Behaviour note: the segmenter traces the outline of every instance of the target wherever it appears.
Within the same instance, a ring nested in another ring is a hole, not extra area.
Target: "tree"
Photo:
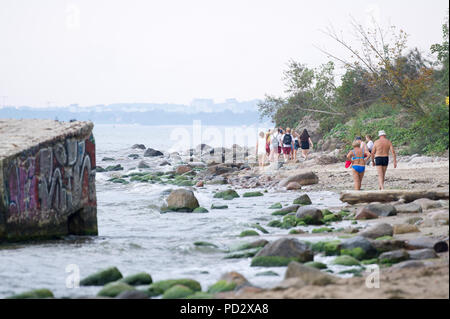
[[[431,52],[437,55],[438,60],[441,65],[442,69],[439,75],[441,84],[441,88],[443,89],[445,95],[448,96],[449,94],[449,16],[447,11],[446,21],[442,27],[443,36],[443,40],[442,44],[433,44],[431,47]]]

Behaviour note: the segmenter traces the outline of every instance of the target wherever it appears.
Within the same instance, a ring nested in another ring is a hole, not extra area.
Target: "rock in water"
[[[341,249],[351,250],[357,248],[361,248],[364,252],[365,256],[363,256],[367,259],[372,258],[377,254],[377,250],[376,249],[369,240],[362,236],[357,236],[344,240],[341,244]]]
[[[147,299],[149,298],[147,294],[145,292],[137,290],[125,290],[115,297],[117,299]]]
[[[148,157],[163,156],[163,153],[157,150],[150,148],[149,148],[145,151],[144,156],[144,157]]]
[[[388,204],[370,204],[365,206],[358,211],[358,214],[362,214],[362,213],[366,212],[372,215],[376,214],[375,215],[384,217],[389,216],[393,216],[397,214],[396,208],[392,205]]]
[[[293,204],[300,205],[311,205],[312,203],[312,202],[310,198],[307,194],[304,194],[298,197],[294,200]]]
[[[279,186],[282,187],[286,187],[289,183],[293,182],[296,182],[303,186],[306,185],[318,184],[318,176],[312,172],[306,172],[308,173],[299,174],[288,177],[280,181]]]
[[[382,253],[379,257],[380,262],[383,263],[396,263],[409,259],[409,254],[406,250],[402,249],[398,250],[396,250]]]
[[[374,239],[377,238],[384,236],[392,236],[393,234],[393,228],[390,224],[384,223],[380,223],[372,226],[360,233],[361,236]]]
[[[308,205],[307,206],[303,206],[299,207],[296,213],[296,217],[299,218],[303,218],[307,216],[310,216],[313,224],[319,224],[323,223],[320,221],[324,218],[323,217],[322,211],[312,206]]]
[[[185,212],[192,212],[195,208],[199,207],[198,201],[194,194],[191,190],[183,189],[172,190],[167,200],[168,210],[172,211]]]
[[[138,164],[138,168],[150,168],[150,166],[146,162],[142,160],[142,162],[141,160]]]
[[[135,144],[130,148],[134,149],[138,149],[145,150],[146,148],[144,144]]]
[[[80,285],[83,286],[101,286],[111,282],[113,282],[123,278],[123,277],[119,270],[115,267],[112,267],[105,269],[91,275],[87,277],[80,281]]]
[[[309,244],[300,241],[296,239],[290,238],[281,238],[268,244],[261,249],[254,257],[269,256],[291,258],[297,258],[301,262],[312,261],[314,257],[313,252]]]

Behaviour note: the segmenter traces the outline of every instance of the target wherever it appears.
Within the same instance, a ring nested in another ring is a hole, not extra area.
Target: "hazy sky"
[[[348,30],[350,15],[365,24],[372,13],[384,25],[389,22],[403,28],[410,34],[409,44],[427,52],[431,44],[442,41],[441,29],[448,7],[447,0],[383,0],[373,1],[351,0],[330,1],[248,0],[179,0],[143,1],[133,0],[71,0],[0,0],[0,104],[37,106],[78,104],[87,105],[127,102],[155,102],[188,103],[194,98],[213,98],[219,101],[229,97],[244,100],[264,97],[265,93],[282,94],[282,72],[290,58],[315,67],[327,61],[327,57],[314,47],[319,46],[338,51],[337,45],[319,31],[332,23],[337,30]]]

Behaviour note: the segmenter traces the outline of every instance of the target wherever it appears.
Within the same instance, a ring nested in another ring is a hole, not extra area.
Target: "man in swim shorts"
[[[393,146],[390,140],[386,139],[386,134],[382,129],[379,133],[379,139],[376,141],[374,143],[371,154],[372,156],[372,165],[376,166],[378,175],[379,189],[382,190],[384,189],[385,176],[386,172],[389,162],[389,152],[392,152],[393,158],[394,169],[397,167],[397,163],[396,154]]]

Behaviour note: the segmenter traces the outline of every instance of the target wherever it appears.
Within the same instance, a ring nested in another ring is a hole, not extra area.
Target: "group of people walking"
[[[385,176],[389,161],[389,153],[392,152],[394,168],[397,168],[397,162],[395,150],[391,142],[387,139],[385,131],[382,130],[378,132],[379,139],[373,142],[370,135],[366,135],[366,142],[362,141],[361,137],[357,137],[352,144],[353,149],[347,155],[347,161],[346,168],[351,165],[354,182],[354,190],[360,190],[365,171],[365,167],[371,162],[377,169],[379,189],[382,190],[384,189]]]
[[[297,153],[300,148],[302,156],[306,161],[310,149],[314,146],[307,129],[304,129],[300,135],[297,131],[292,131],[289,127],[285,130],[280,127],[272,130],[270,129],[265,133],[261,131],[256,145],[256,154],[261,168],[266,164],[267,159],[271,162],[277,162],[282,154],[285,162],[297,159]]]

